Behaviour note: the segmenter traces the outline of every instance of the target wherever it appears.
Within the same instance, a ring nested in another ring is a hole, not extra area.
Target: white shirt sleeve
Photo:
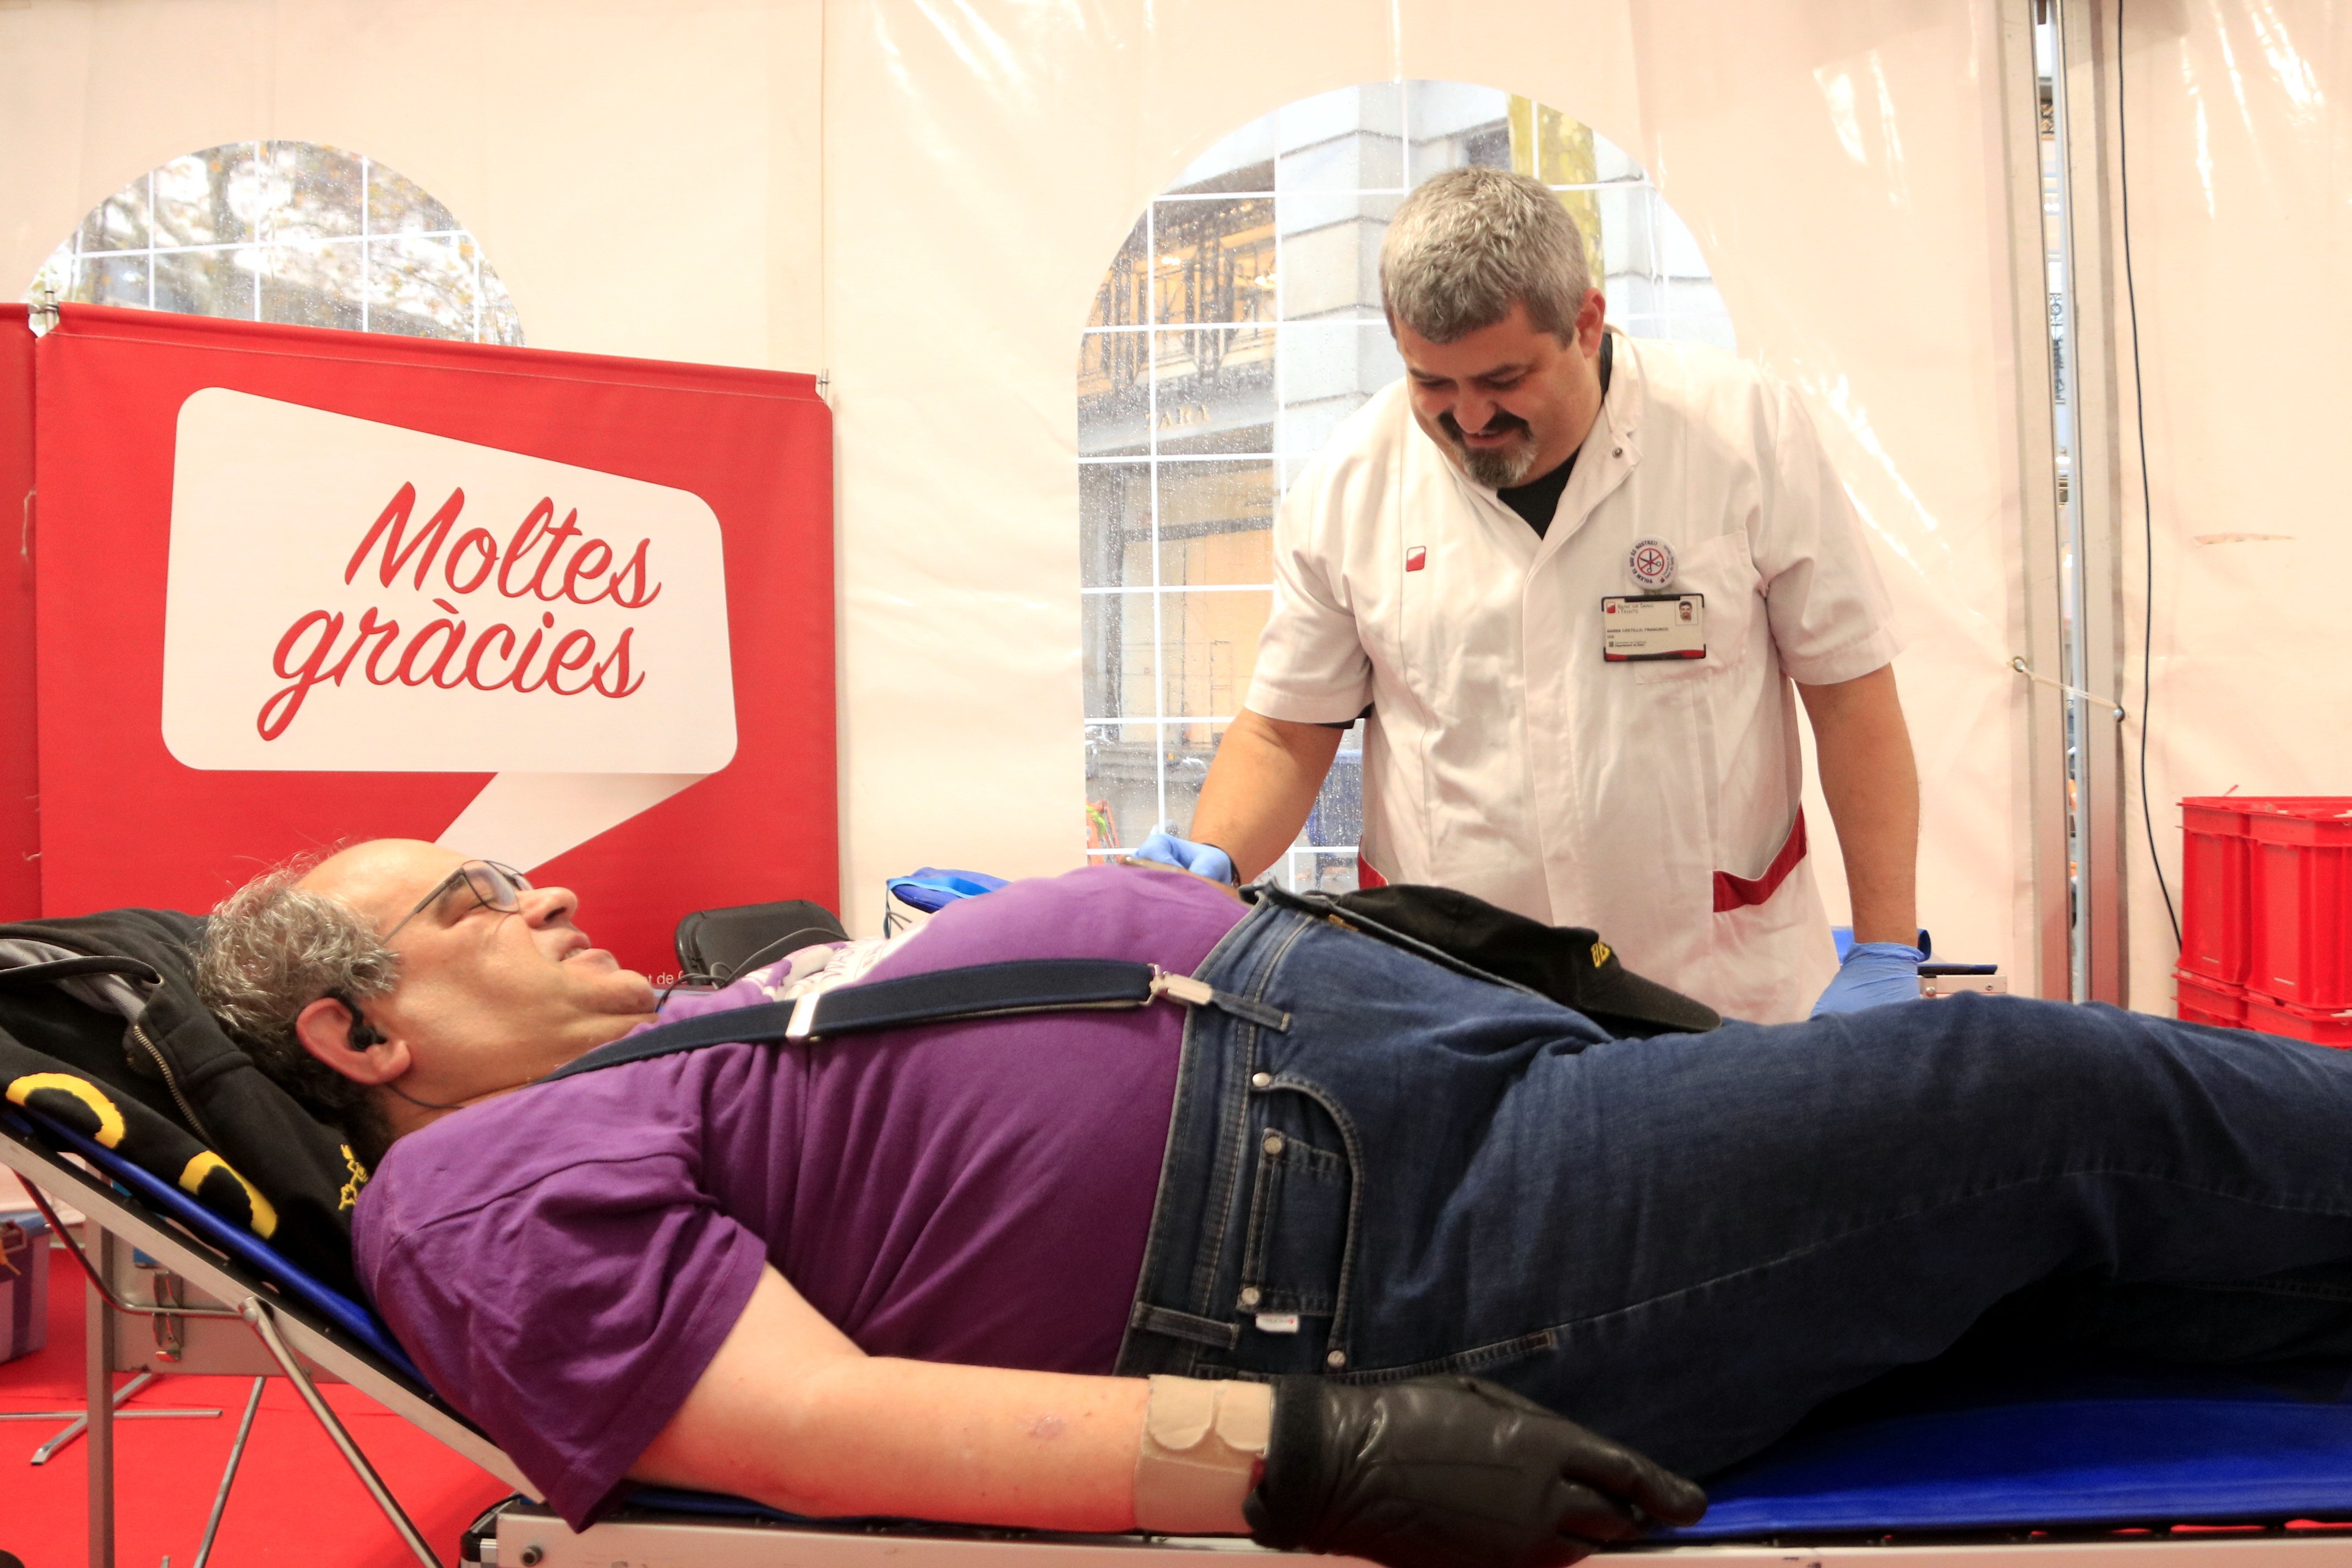
[[[1346,504],[1349,488],[1333,482],[1328,463],[1313,463],[1286,495],[1273,529],[1274,591],[1271,614],[1261,638],[1245,706],[1265,717],[1296,722],[1339,723],[1353,721],[1372,700],[1373,671],[1348,600],[1341,548],[1347,531]]]
[[[1873,559],[1859,515],[1799,395],[1785,384],[1769,378],[1764,397],[1777,433],[1763,472],[1763,503],[1752,526],[1751,552],[1762,580],[1772,638],[1783,668],[1792,679],[1805,685],[1827,685],[1860,678],[1891,662],[1902,646],[1894,627],[1891,601]]]

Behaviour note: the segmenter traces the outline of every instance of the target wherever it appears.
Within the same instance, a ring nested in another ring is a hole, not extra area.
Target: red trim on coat
[[[1806,854],[1808,847],[1804,817],[1801,805],[1786,840],[1762,876],[1754,879],[1738,878],[1719,870],[1714,874],[1714,912],[1720,914],[1743,907],[1763,904],[1770,899]]]
[[[1388,886],[1387,880],[1363,856],[1360,849],[1358,859],[1358,885],[1360,889],[1370,889]]]

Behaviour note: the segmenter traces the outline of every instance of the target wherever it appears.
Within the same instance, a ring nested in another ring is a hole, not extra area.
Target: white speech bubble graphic
[[[220,388],[203,388],[182,405],[176,448],[164,642],[163,737],[183,764],[211,770],[499,773],[443,836],[451,845],[530,868],[727,765],[737,747],[719,523],[707,503],[690,491]]]

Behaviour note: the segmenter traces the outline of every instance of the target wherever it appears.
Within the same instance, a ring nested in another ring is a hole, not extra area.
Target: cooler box
[[[41,1351],[46,1346],[47,1332],[49,1242],[47,1224],[37,1213],[0,1215],[0,1363]]]

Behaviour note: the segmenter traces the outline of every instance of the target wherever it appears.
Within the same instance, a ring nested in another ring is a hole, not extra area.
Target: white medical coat
[[[1834,952],[1808,856],[1762,901],[1722,909],[1717,875],[1759,881],[1791,846],[1802,793],[1795,680],[1824,685],[1868,675],[1897,653],[1889,603],[1850,501],[1793,390],[1733,355],[1618,336],[1610,388],[1545,537],[1460,470],[1412,419],[1405,383],[1389,385],[1349,418],[1289,489],[1274,528],[1276,594],[1246,703],[1262,715],[1302,722],[1344,722],[1370,706],[1364,752],[1363,858],[1387,880],[1446,884],[1548,923],[1596,927],[1633,968],[1742,1019],[1801,1019],[1835,969]],[[1669,542],[1678,568],[1670,591],[1706,595],[1704,659],[1604,662],[1601,599],[1643,592],[1628,564],[1633,543],[1650,537]]]

